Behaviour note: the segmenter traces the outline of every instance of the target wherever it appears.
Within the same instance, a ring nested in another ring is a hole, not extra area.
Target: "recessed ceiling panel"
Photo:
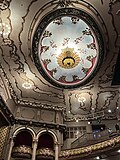
[[[41,74],[42,74],[44,78],[54,85],[59,87],[68,88],[72,88],[80,86],[90,81],[90,80],[99,67],[101,62],[101,58],[103,55],[103,42],[102,37],[98,28],[92,17],[83,11],[71,8],[62,9],[52,12],[43,18],[39,24],[33,38],[33,56],[36,66]]]

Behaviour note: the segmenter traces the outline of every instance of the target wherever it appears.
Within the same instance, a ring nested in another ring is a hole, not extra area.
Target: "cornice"
[[[65,132],[66,130],[66,125],[62,124],[58,124],[46,122],[41,122],[33,120],[32,121],[24,119],[19,119],[14,116],[8,108],[6,103],[4,101],[1,95],[0,98],[0,109],[1,111],[4,115],[9,123],[9,124],[13,125],[16,124],[23,125],[27,126],[40,127],[51,129],[59,130],[61,132]]]
[[[66,130],[66,125],[64,124],[58,124],[46,122],[42,122],[33,120],[32,121],[25,119],[27,120],[23,119],[19,119],[21,118],[17,119],[16,117],[15,122],[17,124],[24,125],[28,127],[28,126],[39,127],[50,129],[60,130],[58,131],[63,132],[67,131]]]
[[[2,74],[3,78],[4,77],[9,89],[10,93],[11,93],[11,97],[12,97],[16,105],[21,105],[25,106],[38,107],[46,109],[50,109],[58,111],[63,111],[65,108],[62,106],[54,105],[45,103],[35,102],[31,101],[23,100],[19,98],[18,97],[16,94],[16,92],[15,92],[13,87],[8,77],[7,76],[7,75],[3,68],[1,64],[0,65],[0,70]]]

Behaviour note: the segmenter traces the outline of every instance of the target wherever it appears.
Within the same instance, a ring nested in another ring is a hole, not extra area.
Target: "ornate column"
[[[55,160],[58,160],[59,150],[59,143],[57,142],[55,142]]]
[[[14,145],[14,140],[12,140],[16,137],[12,137],[11,139],[10,137],[10,142],[8,155],[7,160],[10,160],[11,158],[12,149]]]
[[[32,160],[35,160],[36,158],[36,152],[38,141],[38,139],[33,139],[33,147]]]

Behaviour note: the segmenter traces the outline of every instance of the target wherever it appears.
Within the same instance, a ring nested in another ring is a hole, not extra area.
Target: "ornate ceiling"
[[[85,0],[59,0],[51,1],[47,0],[43,1],[35,0],[20,1],[12,0],[2,0],[0,3],[0,78],[0,93],[6,102],[7,104],[9,100],[13,100],[17,106],[23,106],[37,108],[42,108],[63,111],[65,121],[80,120],[84,120],[97,118],[112,119],[118,117],[119,119],[119,109],[120,99],[119,95],[120,91],[118,86],[111,86],[112,79],[120,45],[120,23],[118,23],[120,18],[120,0],[109,0],[105,1],[99,0]]]
[[[73,88],[81,84],[83,85],[84,81],[88,80],[91,75],[93,76],[94,69],[101,67],[96,65],[99,63],[100,64],[104,51],[104,47],[102,37],[96,23],[94,21],[91,16],[82,10],[78,10],[74,8],[62,8],[48,14],[40,23],[37,28],[33,41],[33,55],[35,63],[38,69],[43,76],[51,83],[59,87],[68,88]],[[46,25],[46,21],[48,22]]]

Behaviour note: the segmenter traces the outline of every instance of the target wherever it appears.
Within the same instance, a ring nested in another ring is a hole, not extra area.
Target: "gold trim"
[[[74,48],[70,48],[66,47],[68,48],[62,49],[62,53],[57,57],[57,61],[60,67],[67,69],[70,69],[75,67],[79,64],[80,60],[79,54],[78,56],[74,51]]]
[[[32,148],[28,146],[22,145],[21,146],[15,147],[13,148],[12,153],[12,154],[16,153],[15,154],[17,153],[28,154],[32,155]]]
[[[47,157],[51,156],[54,157],[55,156],[54,152],[55,151],[49,148],[40,148],[42,149],[37,149],[37,151],[36,155],[39,156],[49,156]]]
[[[109,140],[103,141],[103,142],[92,145],[86,147],[82,147],[80,148],[67,150],[61,151],[60,156],[59,154],[59,158],[71,157],[72,158],[71,156],[81,156],[82,154],[86,154],[91,153],[95,151],[103,150],[108,148],[109,151],[112,146],[112,148],[115,147],[119,142],[120,144],[120,136],[118,136]]]

